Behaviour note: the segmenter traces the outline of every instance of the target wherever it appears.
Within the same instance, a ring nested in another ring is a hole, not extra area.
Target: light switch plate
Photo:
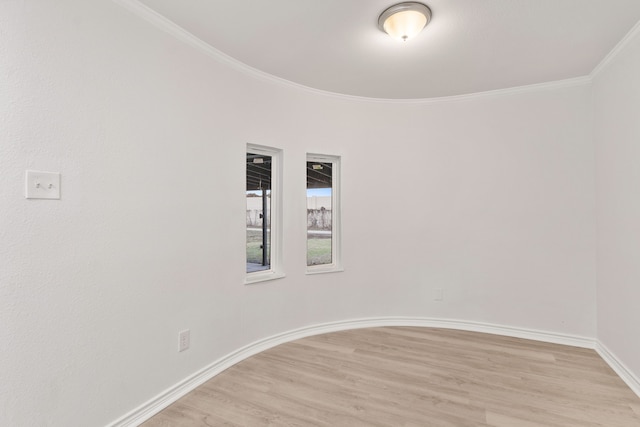
[[[60,199],[60,187],[61,177],[60,173],[26,170],[26,192],[25,197],[28,199]]]

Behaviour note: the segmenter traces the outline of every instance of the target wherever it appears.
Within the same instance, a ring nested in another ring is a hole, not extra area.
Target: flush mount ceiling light
[[[416,2],[404,2],[392,6],[385,10],[379,17],[378,22],[378,26],[381,31],[385,32],[395,39],[405,41],[417,35],[429,22],[431,18],[431,11],[426,5]]]

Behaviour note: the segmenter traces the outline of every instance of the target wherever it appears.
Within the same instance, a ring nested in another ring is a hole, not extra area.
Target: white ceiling
[[[474,93],[579,77],[588,75],[640,19],[640,0],[423,0],[433,11],[432,21],[419,36],[405,43],[393,40],[377,29],[377,18],[382,11],[397,2],[386,0],[138,0],[143,4],[162,15],[216,49],[244,64],[280,78],[316,89],[348,95],[392,99],[427,98]]]

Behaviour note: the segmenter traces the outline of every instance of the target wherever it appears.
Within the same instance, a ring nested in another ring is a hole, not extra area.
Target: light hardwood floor
[[[384,327],[331,333],[303,339],[275,347],[250,358],[226,370],[143,424],[144,427],[177,426],[335,426],[534,427],[640,427],[640,400],[593,350],[472,332],[414,327]]]

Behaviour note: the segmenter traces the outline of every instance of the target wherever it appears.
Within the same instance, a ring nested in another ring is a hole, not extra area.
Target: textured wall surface
[[[596,77],[594,83],[595,127],[597,170],[597,221],[598,227],[597,250],[598,254],[597,273],[597,286],[598,338],[640,379],[640,341],[639,337],[640,313],[639,307],[640,295],[640,122],[640,37],[636,31],[636,36],[629,40],[624,49]]]
[[[249,77],[181,42],[108,0],[0,1],[0,343],[0,426],[104,426],[220,357],[258,339],[307,325],[374,316],[423,316],[460,319],[595,337],[595,188],[589,85],[562,86],[441,102],[386,103],[341,99]],[[284,149],[284,279],[244,287],[245,195],[245,149],[247,142]],[[306,276],[305,162],[307,152],[342,156],[344,273]],[[24,200],[24,169],[62,172],[61,201]],[[360,210],[381,193],[388,197],[380,209],[385,222],[361,221]],[[178,330],[191,329],[191,349],[177,353]],[[370,186],[370,164],[384,169],[386,179]],[[433,301],[434,288],[444,288],[444,302]],[[621,348],[621,356],[633,357],[635,353]],[[420,221],[407,216],[419,211]]]

